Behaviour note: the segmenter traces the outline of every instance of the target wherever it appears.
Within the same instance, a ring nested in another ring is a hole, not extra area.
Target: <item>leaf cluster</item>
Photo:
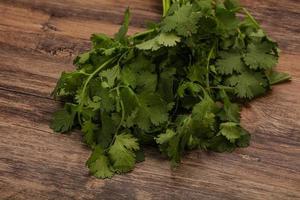
[[[91,173],[95,176],[101,178],[110,178],[116,173],[128,172],[134,168],[135,163],[143,160],[143,146],[148,144],[158,146],[161,152],[171,160],[172,166],[178,165],[182,156],[186,150],[196,149],[209,150],[220,152],[231,151],[238,147],[245,147],[249,145],[250,134],[240,126],[240,108],[243,103],[266,93],[272,85],[289,79],[289,75],[273,71],[278,61],[278,45],[268,37],[248,11],[235,0],[216,1],[210,0],[180,0],[168,5],[168,9],[164,9],[165,15],[159,23],[153,24],[151,28],[144,32],[131,36],[126,36],[130,19],[130,11],[126,9],[124,22],[119,31],[113,38],[103,34],[93,34],[91,38],[92,46],[91,50],[78,56],[74,61],[77,70],[70,72],[63,72],[53,92],[54,97],[64,100],[65,104],[64,108],[54,114],[54,119],[51,126],[56,132],[66,132],[75,127],[80,128],[84,135],[84,141],[94,151],[87,162]]]

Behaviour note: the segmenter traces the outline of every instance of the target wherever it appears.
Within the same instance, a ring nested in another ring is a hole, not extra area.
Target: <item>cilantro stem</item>
[[[123,53],[118,60],[118,64],[119,66],[121,61],[126,55],[126,54],[128,51],[124,53]]]
[[[117,90],[117,95],[120,100],[121,110],[121,119],[119,124],[117,128],[110,144],[109,145],[104,151],[107,151],[113,144],[115,142],[116,136],[118,133],[124,121],[125,117],[125,109],[124,104],[121,98],[120,97],[120,89],[119,91],[120,86],[115,87],[117,88],[113,88]]]
[[[114,88],[110,89],[110,93],[111,92],[115,90],[118,90],[120,88],[125,88],[132,89],[128,86],[124,85],[120,85]]]
[[[242,8],[242,11],[246,14],[256,27],[257,28],[258,28],[259,30],[260,26],[259,24],[249,12],[246,8]]]
[[[210,85],[209,74],[210,69],[209,71],[209,69],[210,61],[212,57],[214,49],[215,49],[215,42],[209,53],[207,60],[207,66],[206,67],[207,71],[206,76],[206,85],[209,90]]]
[[[205,95],[206,91],[205,88],[200,85],[199,86]],[[209,88],[208,87],[208,89],[209,89]]]
[[[112,58],[110,59],[105,62],[99,67],[91,74],[89,76],[85,82],[82,90],[80,94],[80,97],[83,99],[85,95],[87,86],[91,79],[102,69],[114,60],[116,58]],[[80,102],[79,107],[78,120],[80,125],[82,124],[81,119],[80,113],[82,108],[83,104],[84,103]]]
[[[169,9],[171,5],[171,1],[169,0],[162,0],[163,6],[163,17],[165,17],[166,16]]]
[[[124,104],[121,98],[120,97],[120,92],[118,87],[117,91],[117,95],[120,100],[121,110],[121,119],[119,124],[116,130],[115,135],[117,134],[120,128],[124,121],[125,117],[125,109]]]
[[[149,34],[157,30],[154,28],[152,29],[151,29],[138,33],[135,34],[131,36],[130,35],[128,39],[131,40],[136,39],[136,38],[144,36]]]
[[[233,87],[225,86],[216,86],[214,87],[209,87],[212,89],[219,89],[230,90],[234,90],[234,88]]]
[[[92,74],[90,74],[82,71],[77,72],[80,74],[82,74],[88,76]]]
[[[81,95],[84,95],[88,84],[93,77],[102,69],[106,66],[112,61],[116,58],[112,58],[108,60],[99,67],[91,74],[89,76],[85,82],[84,86],[83,87],[83,91],[82,89]]]
[[[138,98],[136,94],[132,88],[128,87],[127,88],[131,94],[135,97],[136,100],[138,105],[141,106],[140,100]]]

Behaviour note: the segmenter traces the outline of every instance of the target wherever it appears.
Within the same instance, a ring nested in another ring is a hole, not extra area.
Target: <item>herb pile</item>
[[[250,134],[240,126],[240,108],[243,103],[266,93],[272,85],[290,79],[289,74],[272,71],[278,60],[278,45],[268,37],[254,18],[235,0],[218,1],[214,0],[163,0],[164,15],[160,23],[152,23],[147,31],[130,36],[126,36],[130,19],[130,11],[126,11],[123,25],[113,38],[103,34],[93,34],[91,38],[92,44],[91,50],[78,56],[74,61],[77,70],[68,73],[63,72],[52,95],[63,100],[65,104],[63,109],[55,113],[51,128],[57,132],[68,132],[74,127],[80,128],[84,134],[84,141],[93,151],[87,163],[91,173],[98,178],[110,178],[116,173],[124,173],[133,169],[136,162],[143,161],[143,146],[148,145],[156,145],[162,153],[170,159],[172,166],[177,166],[185,150],[200,149],[221,152],[233,150],[237,147],[245,147],[249,145]]]

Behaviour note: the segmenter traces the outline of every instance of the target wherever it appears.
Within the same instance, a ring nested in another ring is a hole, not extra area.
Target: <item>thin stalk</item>
[[[209,90],[210,86],[209,81],[210,83],[209,77],[209,73],[210,69],[209,71],[210,61],[211,59],[215,48],[215,44],[214,44],[209,53],[207,60],[207,64],[206,69],[207,69],[206,78],[206,85]]]
[[[124,56],[125,58],[126,54],[128,51],[127,52],[122,54],[118,60],[117,64],[118,62],[118,65],[120,65],[120,63]]]
[[[88,84],[93,77],[102,69],[114,60],[116,58],[112,58],[110,59],[104,63],[97,69],[91,74],[89,76],[85,82],[82,90],[80,95],[82,99],[84,97],[86,90]],[[80,125],[82,125],[80,112],[78,114],[78,120]],[[82,109],[83,105],[81,102],[79,105],[79,111]]]
[[[83,71],[79,71],[79,72],[76,73],[82,74],[87,76],[92,75]]]
[[[163,17],[165,17],[166,16],[169,9],[171,5],[171,0],[162,0],[163,6]]]
[[[130,88],[128,86],[124,85],[120,85],[116,87],[109,90],[111,91],[108,92],[111,92],[115,90],[118,90],[120,88]]]
[[[259,23],[254,19],[254,17],[250,14],[246,8],[242,8],[242,11],[246,14],[256,27],[257,28],[259,29],[260,27]]]
[[[102,69],[106,66],[113,60],[116,58],[112,58],[110,59],[104,63],[97,69],[91,74],[89,76],[84,85],[81,95],[84,95],[88,84],[93,77]]]
[[[147,35],[155,31],[157,29],[152,28],[154,29],[150,29],[139,33],[133,35],[128,38],[130,40],[132,40],[139,37]]]
[[[112,146],[116,139],[116,137],[125,119],[125,107],[120,95],[120,90],[118,89],[122,86],[118,86],[113,89],[116,89],[118,98],[120,99],[121,111],[121,119],[119,124],[117,128],[110,144],[109,145],[104,151],[106,151]]]
[[[228,90],[234,90],[234,88],[233,87],[225,86],[216,86],[214,87],[209,87],[212,89],[218,89],[223,90],[221,89]]]
[[[121,112],[121,119],[119,124],[116,130],[115,135],[116,135],[121,127],[122,123],[123,124],[125,117],[125,109],[124,104],[121,98],[120,97],[120,92],[118,87],[117,92],[118,98],[120,98]]]

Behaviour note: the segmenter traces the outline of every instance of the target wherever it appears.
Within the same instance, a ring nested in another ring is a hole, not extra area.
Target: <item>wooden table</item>
[[[143,29],[145,20],[159,20],[161,13],[160,0],[0,0],[0,199],[38,199],[142,199],[258,199],[300,199],[300,23],[300,2],[296,0],[242,0],[243,5],[249,8],[272,37],[279,42],[282,51],[278,69],[289,72],[293,77],[293,82],[275,86],[273,92],[262,98],[256,100],[242,111],[242,125],[252,133],[251,147],[244,149],[239,149],[230,154],[207,153],[199,151],[188,153],[177,170],[171,171],[168,162],[154,149],[148,149],[146,161],[137,165],[132,173],[116,176],[110,180],[100,180],[89,176],[85,162],[91,152],[81,142],[81,137],[78,131],[68,135],[54,134],[48,127],[53,112],[60,107],[59,103],[51,99],[49,95],[62,71],[73,69],[72,62],[74,56],[90,47],[89,37],[91,33],[98,32],[113,34],[121,23],[123,12],[128,5],[132,8],[133,16],[130,33],[134,33]]]

